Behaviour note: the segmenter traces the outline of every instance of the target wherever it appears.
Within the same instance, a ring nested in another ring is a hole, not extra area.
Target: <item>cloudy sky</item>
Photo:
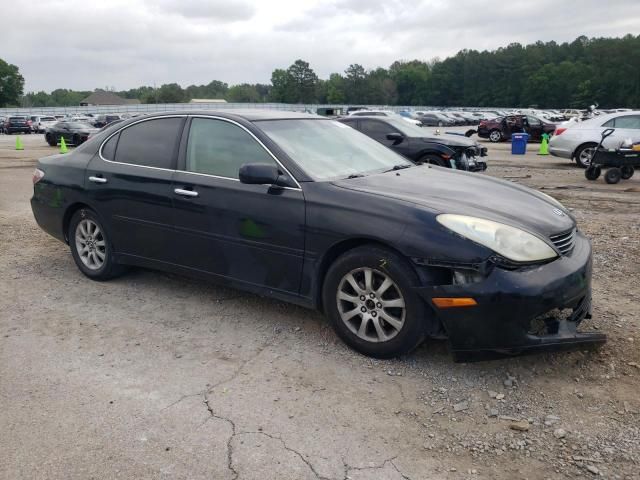
[[[308,61],[321,78],[326,78],[331,72],[342,72],[351,63],[359,63],[368,68],[386,66],[398,59],[429,59],[451,55],[461,49],[493,49],[512,42],[529,43],[538,40],[564,42],[579,36],[621,36],[627,33],[640,34],[640,0],[511,0],[494,2],[466,0],[106,0],[93,2],[85,0],[34,0],[21,3],[18,10],[9,12],[14,0],[0,0],[0,7],[6,15],[2,27],[0,58],[17,65],[25,78],[25,91],[50,90],[57,88],[88,89],[113,87],[118,90],[139,86],[176,82],[183,85],[207,83],[215,78],[229,83],[254,82],[268,83],[273,68],[285,68],[298,58]]]

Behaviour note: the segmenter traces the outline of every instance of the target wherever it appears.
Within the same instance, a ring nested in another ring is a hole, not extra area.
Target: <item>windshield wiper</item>
[[[396,164],[398,165],[394,165],[391,169],[385,171],[386,174],[386,172],[395,171],[411,167],[413,165],[409,164]]]
[[[365,176],[362,174],[351,174],[347,177],[345,178],[350,179],[358,178],[363,177]]]

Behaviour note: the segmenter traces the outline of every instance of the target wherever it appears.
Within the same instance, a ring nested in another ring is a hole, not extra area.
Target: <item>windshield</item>
[[[67,125],[71,128],[79,129],[83,129],[92,128],[90,125],[78,121],[74,121],[72,122],[68,122]]]
[[[397,165],[405,165],[409,166],[413,164],[376,141],[346,125],[332,120],[298,119],[294,120],[274,120],[254,122],[262,130],[281,148],[312,178],[319,181],[377,172],[391,169]]]
[[[41,117],[40,120],[43,121],[52,122],[50,121],[55,121],[57,120],[53,117]]]

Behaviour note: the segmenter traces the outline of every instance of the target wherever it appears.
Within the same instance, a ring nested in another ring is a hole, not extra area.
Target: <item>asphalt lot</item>
[[[489,145],[489,174],[542,189],[571,208],[594,245],[594,318],[583,326],[608,333],[610,340],[601,350],[555,353],[472,364],[453,364],[444,341],[429,341],[407,358],[379,362],[354,353],[342,344],[318,313],[245,293],[158,272],[137,270],[107,283],[89,282],[76,268],[67,247],[39,230],[30,212],[31,174],[36,158],[55,152],[39,135],[23,136],[25,151],[13,151],[14,136],[0,135],[0,453],[0,479],[202,479],[435,479],[640,478],[640,175],[617,185],[586,181],[582,170],[554,157],[509,155],[509,144]]]

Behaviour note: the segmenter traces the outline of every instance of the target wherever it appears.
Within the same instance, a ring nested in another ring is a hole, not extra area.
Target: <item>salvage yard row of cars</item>
[[[601,333],[579,333],[578,325],[591,315],[591,244],[579,229],[570,211],[550,196],[511,182],[443,166],[437,153],[424,154],[424,146],[434,143],[415,125],[390,117],[361,115],[338,120],[304,113],[248,110],[160,113],[118,122],[101,129],[69,154],[40,158],[33,176],[32,210],[40,228],[68,245],[78,269],[90,279],[104,281],[124,273],[133,265],[197,277],[322,311],[344,342],[363,354],[386,359],[409,352],[427,337],[447,337],[456,359],[509,354],[569,345],[600,344],[607,338]],[[466,145],[456,151],[453,144],[450,151],[439,149],[458,161],[476,147]]]

